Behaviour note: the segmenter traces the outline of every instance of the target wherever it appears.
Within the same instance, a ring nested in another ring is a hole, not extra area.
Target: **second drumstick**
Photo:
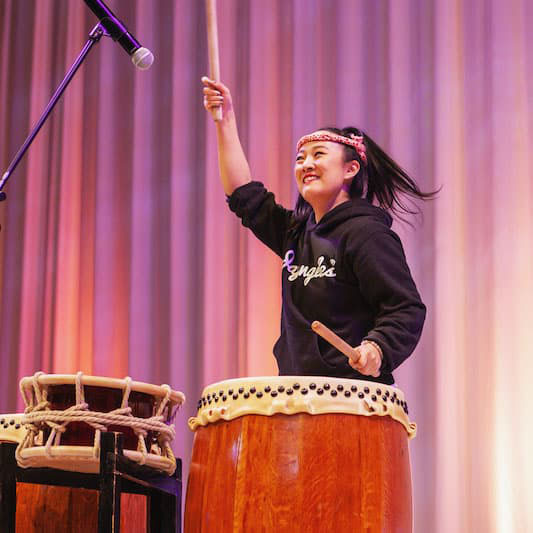
[[[319,321],[315,320],[311,325],[312,330],[323,338],[338,350],[356,363],[360,356],[353,347],[352,347],[330,329]]]

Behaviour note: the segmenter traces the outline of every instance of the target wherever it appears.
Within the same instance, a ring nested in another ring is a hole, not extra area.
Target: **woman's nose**
[[[314,161],[312,157],[306,157],[306,159],[304,161],[303,166],[304,170],[310,169],[314,168]]]

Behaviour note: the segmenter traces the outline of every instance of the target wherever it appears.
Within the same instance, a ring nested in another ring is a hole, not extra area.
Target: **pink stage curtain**
[[[438,200],[423,205],[423,217],[395,227],[403,239],[412,271],[429,311],[423,338],[413,357],[396,373],[398,385],[405,391],[420,434],[411,444],[416,532],[519,532],[532,530],[533,428],[530,411],[530,382],[533,371],[533,53],[533,3],[528,0],[219,0],[221,71],[234,96],[242,139],[256,179],[263,180],[287,206],[296,200],[292,174],[295,139],[323,125],[358,125],[368,130],[427,190],[443,186]],[[207,71],[204,3],[197,0],[109,0],[109,5],[157,58],[149,72],[136,72],[119,46],[105,38],[93,51],[7,187],[8,199],[0,208],[0,413],[21,410],[16,381],[39,370],[62,373],[83,372],[171,385],[185,393],[189,401],[177,420],[178,436],[175,447],[187,467],[193,437],[185,425],[205,384],[234,377],[277,373],[271,350],[278,333],[280,305],[279,260],[243,229],[228,210],[218,181],[214,127],[202,107],[200,77]],[[97,21],[81,0],[0,0],[0,171],[5,169]]]

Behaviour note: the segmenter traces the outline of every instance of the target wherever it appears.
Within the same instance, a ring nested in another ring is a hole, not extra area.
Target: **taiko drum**
[[[28,442],[29,423],[32,413],[42,414],[44,418],[53,413],[66,413],[80,402],[80,392],[88,414],[123,412],[124,406],[132,410],[118,422],[106,425],[107,430],[123,433],[124,455],[135,461],[142,461],[150,467],[172,474],[177,463],[171,452],[161,448],[157,431],[146,431],[137,436],[129,421],[150,420],[160,411],[161,426],[168,426],[174,418],[177,410],[184,400],[183,394],[166,386],[157,386],[135,381],[83,375],[58,375],[38,373],[34,376],[21,379],[21,388],[27,408],[25,414],[0,415],[0,442],[18,443],[19,447],[17,459],[23,460],[23,467],[47,467],[78,472],[95,473],[99,471],[99,451],[94,427],[84,421],[71,421],[66,424],[59,441],[47,452],[45,444],[54,425],[45,421],[33,423],[39,432]],[[67,533],[98,530],[98,490],[25,483],[17,483],[16,531]],[[148,509],[145,495],[123,493],[121,499],[121,530],[133,533],[146,531]],[[138,451],[141,437],[144,442],[144,452]]]
[[[239,379],[217,383],[206,388],[199,402],[197,416],[190,419],[189,424],[195,435],[187,489],[185,516],[185,533],[273,531],[309,532],[410,532],[412,528],[411,480],[408,441],[416,432],[416,425],[409,422],[407,405],[400,389],[370,382],[330,378],[292,376]]]

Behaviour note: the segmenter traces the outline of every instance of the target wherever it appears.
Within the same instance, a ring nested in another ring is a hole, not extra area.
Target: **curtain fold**
[[[530,326],[533,302],[533,54],[533,4],[527,0],[376,0],[218,0],[221,76],[233,93],[241,139],[255,179],[263,181],[282,205],[293,206],[297,195],[293,175],[295,141],[302,135],[325,125],[362,127],[415,178],[423,190],[442,188],[437,200],[421,204],[421,215],[411,219],[412,225],[395,221],[413,274],[429,313],[418,350],[395,374],[420,430],[411,447],[416,532],[508,532],[533,530],[529,502],[533,499],[532,429],[529,420],[529,376],[533,370],[533,333]],[[8,199],[0,207],[0,413],[21,410],[17,381],[37,371],[71,373],[76,371],[170,385],[186,394],[188,401],[177,421],[176,451],[183,458],[186,476],[193,439],[186,425],[204,385],[233,377],[275,374],[278,370],[271,350],[279,331],[281,261],[242,227],[228,210],[218,176],[215,133],[211,118],[203,109],[200,77],[207,73],[204,3],[194,0],[108,0],[109,5],[156,58],[150,71],[136,71],[121,48],[105,37],[95,46],[6,188]],[[98,21],[83,3],[66,0],[3,0],[0,4],[0,165],[4,171]]]

